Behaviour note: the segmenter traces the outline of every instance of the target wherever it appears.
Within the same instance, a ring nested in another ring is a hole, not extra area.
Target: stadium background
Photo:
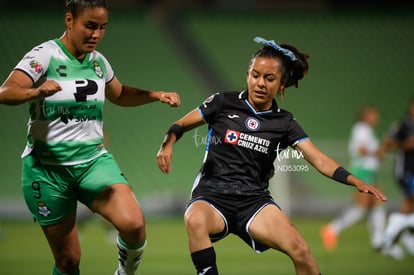
[[[293,113],[318,147],[344,165],[348,166],[347,139],[358,108],[365,103],[377,104],[382,115],[377,133],[384,135],[391,123],[404,116],[408,100],[414,95],[412,81],[414,19],[412,5],[403,5],[396,1],[269,1],[147,1],[111,1],[111,13],[106,35],[98,48],[110,61],[118,77],[124,83],[147,89],[172,90],[181,93],[182,106],[176,110],[157,103],[132,109],[120,108],[107,103],[105,113],[105,127],[110,149],[133,186],[146,214],[163,215],[181,213],[204,154],[206,128],[187,133],[175,147],[172,174],[164,175],[157,169],[155,156],[165,131],[171,123],[196,106],[211,93],[221,90],[241,89],[245,87],[245,73],[251,54],[260,47],[251,40],[257,35],[296,46],[310,54],[310,72],[297,88],[288,88],[284,102],[279,100],[279,104]],[[2,53],[0,79],[4,79],[24,54],[34,46],[48,39],[59,37],[63,31],[63,1],[2,1],[0,16],[0,49]],[[351,200],[352,189],[335,183],[319,175],[302,160],[288,158],[282,165],[307,165],[310,171],[294,172],[279,172],[276,178],[282,178],[274,185],[275,196],[291,215],[332,215]],[[1,150],[0,169],[0,219],[26,218],[28,214],[25,208],[20,188],[20,154],[24,147],[27,118],[27,104],[13,107],[0,105],[1,128],[0,141]],[[387,206],[390,211],[399,207],[400,194],[392,178],[393,155],[384,158],[380,178],[389,197]]]

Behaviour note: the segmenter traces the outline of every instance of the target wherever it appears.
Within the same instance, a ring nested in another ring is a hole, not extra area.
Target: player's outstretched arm
[[[126,107],[133,106],[137,106],[147,104],[156,101],[170,105],[171,107],[175,107],[180,106],[181,102],[179,94],[175,92],[153,91],[149,91],[136,88],[128,86],[122,85],[115,76],[107,85],[105,90],[106,96],[111,102],[117,105]]]
[[[205,123],[204,122],[198,109],[194,109],[182,118],[171,125],[172,126],[168,129],[163,141],[157,154],[157,163],[159,168],[163,173],[167,174],[171,172],[171,165],[173,149],[173,144],[180,139],[182,135],[186,132],[195,128]]]
[[[349,185],[354,186],[359,192],[368,193],[374,195],[378,200],[385,201],[387,200],[386,196],[377,188],[368,184],[357,178],[351,174],[343,168],[335,161],[326,155],[322,152],[309,140],[306,140],[301,142],[296,145],[296,149],[301,151],[306,160],[313,166],[322,174],[338,182]]]

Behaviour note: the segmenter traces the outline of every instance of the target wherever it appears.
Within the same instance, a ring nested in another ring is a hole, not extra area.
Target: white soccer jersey
[[[37,157],[44,163],[64,165],[72,165],[87,162],[106,152],[103,143],[103,108],[105,97],[105,85],[112,80],[114,74],[110,65],[103,55],[96,51],[87,54],[82,62],[78,60],[69,53],[60,40],[56,39],[45,42],[29,51],[17,65],[15,69],[24,72],[32,78],[35,87],[47,80],[56,80],[63,89],[50,97],[38,98],[30,102],[30,116],[28,127],[27,145],[21,157],[30,154],[33,150]]]
[[[379,140],[375,135],[371,126],[366,123],[362,122],[358,122],[353,126],[351,134],[351,138],[349,144],[349,150],[351,157],[351,165],[355,167],[360,167],[366,169],[373,170],[377,170],[379,166],[379,160],[376,155],[379,145]],[[368,152],[368,154],[363,156],[359,153],[359,148],[364,147]]]

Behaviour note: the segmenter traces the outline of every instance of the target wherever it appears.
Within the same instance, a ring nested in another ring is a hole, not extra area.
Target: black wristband
[[[174,133],[176,137],[176,141],[178,141],[182,136],[184,132],[182,127],[181,126],[177,124],[174,124],[168,129],[167,134]]]
[[[342,167],[338,167],[333,174],[332,179],[334,179],[334,180],[344,184],[348,184],[348,183],[347,179],[350,174],[351,176],[351,173],[347,171],[347,170]]]

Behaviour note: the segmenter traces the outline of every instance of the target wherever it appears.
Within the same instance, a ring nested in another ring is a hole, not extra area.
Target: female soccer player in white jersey
[[[350,171],[356,176],[362,179],[367,183],[378,186],[378,176],[381,160],[385,152],[380,145],[380,142],[376,135],[375,130],[378,123],[380,114],[377,107],[368,103],[360,109],[357,122],[353,125],[348,147],[350,155]],[[385,209],[381,202],[366,194],[355,192],[354,201],[350,206],[345,208],[342,212],[329,223],[322,228],[321,235],[324,246],[328,250],[335,250],[338,236],[343,231],[367,216],[368,221],[371,245],[376,250],[380,249],[382,243],[383,233],[385,225],[386,213]]]
[[[113,157],[103,146],[103,126],[102,115],[105,98],[119,106],[137,106],[157,101],[174,106],[180,105],[179,95],[173,92],[147,91],[121,84],[115,75],[109,63],[102,54],[95,49],[103,37],[108,20],[108,9],[106,0],[71,0],[66,2],[65,24],[67,28],[60,38],[47,41],[35,47],[23,57],[0,88],[0,103],[12,105],[30,102],[30,116],[28,127],[27,145],[22,155],[22,183],[25,200],[34,217],[41,226],[49,244],[55,261],[52,274],[80,274],[79,267],[81,250],[77,233],[76,220],[76,207],[78,200],[113,224],[119,232],[117,243],[119,251],[119,265],[115,274],[134,274],[141,259],[146,241],[145,220],[139,205],[130,186]]]
[[[207,143],[206,152],[203,164],[193,186],[191,197],[184,216],[189,242],[191,257],[198,274],[210,275],[217,274],[216,257],[212,242],[220,240],[230,233],[236,234],[256,251],[261,252],[269,248],[276,249],[288,255],[292,261],[297,274],[320,274],[320,270],[306,242],[288,218],[279,208],[268,190],[269,179],[273,174],[273,163],[279,150],[291,146],[302,152],[305,159],[324,175],[342,183],[354,186],[358,191],[373,194],[378,200],[386,200],[385,195],[376,188],[365,183],[352,175],[330,158],[316,148],[290,112],[280,109],[275,100],[276,95],[283,94],[286,88],[298,84],[308,71],[307,55],[288,45],[277,45],[273,40],[269,41],[262,38],[255,38],[256,42],[266,45],[252,56],[247,73],[247,90],[241,91],[216,93],[170,127],[157,155],[157,163],[163,173],[170,173],[173,145],[183,133],[203,124],[208,123],[208,137],[222,142]]]

